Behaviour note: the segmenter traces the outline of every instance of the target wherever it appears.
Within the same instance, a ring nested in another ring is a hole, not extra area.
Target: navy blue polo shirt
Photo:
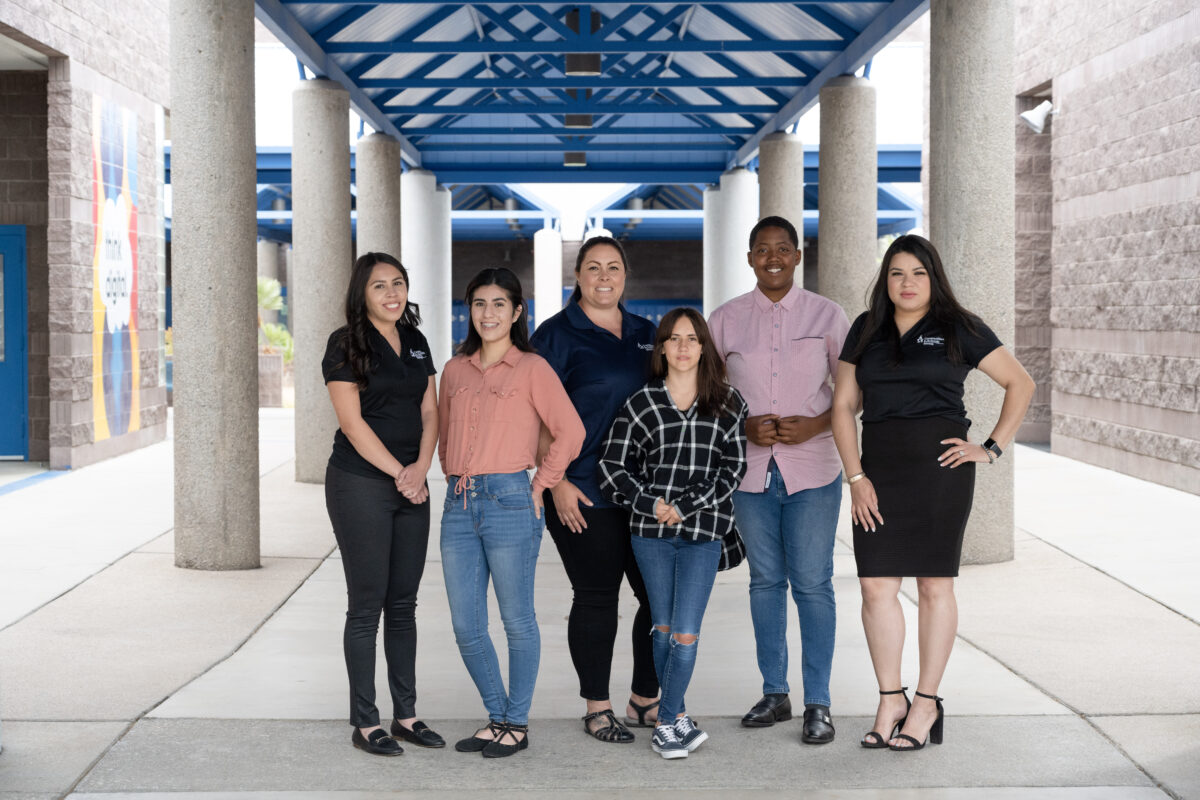
[[[619,410],[628,397],[647,384],[656,326],[647,319],[630,313],[622,306],[622,335],[619,339],[610,332],[592,322],[576,302],[571,301],[565,309],[541,324],[531,338],[532,346],[555,370],[585,427],[586,435],[580,454],[567,468],[566,477],[584,493],[597,507],[612,508],[618,507],[604,498],[599,487],[598,464],[604,441]]]

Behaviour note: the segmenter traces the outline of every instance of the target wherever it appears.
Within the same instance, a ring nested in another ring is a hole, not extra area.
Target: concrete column
[[[256,568],[260,565],[256,297],[256,226],[254,81],[254,19],[252,6],[239,0],[215,0],[209,3],[172,3],[169,10],[171,47],[172,132],[174,339],[174,531],[176,567],[220,570]]]
[[[423,320],[422,331],[429,342],[435,365],[439,370],[449,357],[451,348],[450,220],[449,193],[444,191],[439,195],[435,175],[427,170],[413,169],[403,174],[401,179],[404,213],[402,217],[402,261],[409,272],[412,285],[409,296],[419,303]]]
[[[358,255],[368,252],[383,252],[401,259],[401,148],[398,140],[385,134],[373,133],[359,139],[356,149],[357,218],[356,241]]]
[[[318,79],[301,82],[293,94],[293,233],[295,282],[290,288],[294,313],[295,446],[297,482],[322,483],[337,422],[322,376],[321,364],[330,332],[345,324],[343,304],[353,258],[350,209],[350,160],[348,134],[349,94],[332,80]]]
[[[747,260],[749,233],[759,218],[759,194],[757,176],[746,169],[740,167],[725,172],[720,178],[721,200],[721,224],[723,232],[719,241],[718,276],[719,295],[714,298],[713,308],[754,288],[757,282]]]
[[[562,310],[563,272],[563,251],[561,234],[552,228],[545,227],[534,233],[534,292],[530,295],[536,298],[536,316],[535,325],[540,326],[545,320]]]
[[[424,330],[430,344],[435,363],[439,368],[452,356],[452,194],[446,187],[437,186],[434,196],[434,203],[438,221],[433,275],[428,296],[428,309]]]
[[[930,238],[940,254],[958,300],[984,320],[1010,349],[1014,342],[1014,209],[1015,197],[1013,97],[1012,93],[1014,0],[935,0],[931,3],[930,92]],[[972,513],[964,542],[963,563],[992,563],[1013,558],[1013,455],[1011,450],[994,465],[979,465]],[[967,380],[965,401],[974,441],[984,441],[998,418],[1003,396],[1001,390],[983,375],[974,371]]]
[[[706,317],[721,303],[718,299],[721,294],[719,283],[721,271],[720,266],[720,255],[723,251],[721,242],[723,235],[721,193],[718,185],[704,188],[703,197],[703,235],[702,239],[703,281],[703,309]]]
[[[758,177],[759,185],[759,218],[773,215],[783,217],[796,226],[802,245],[803,240],[804,186],[804,153],[801,138],[797,135],[784,132],[776,132],[763,138],[760,144]]]
[[[876,99],[874,86],[865,78],[844,75],[832,79],[820,91],[820,151],[818,240],[819,244],[818,289],[820,294],[842,305],[851,320],[866,309],[865,297],[877,273],[877,194]]]
[[[279,245],[275,242],[265,239],[260,239],[257,244],[257,276],[279,280],[281,254]],[[258,310],[264,323],[273,323],[278,321],[279,312],[274,310]]]

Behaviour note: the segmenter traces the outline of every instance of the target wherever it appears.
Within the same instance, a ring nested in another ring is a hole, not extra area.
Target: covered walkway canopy
[[[830,79],[856,71],[928,7],[928,0],[763,3],[707,2],[639,4],[473,3],[463,2],[256,0],[257,16],[314,74],[332,79],[349,90],[352,107],[377,130],[399,138],[406,163],[433,171],[443,184],[582,181],[675,184],[715,183],[724,171],[754,159],[763,136],[786,129],[817,102],[820,88]]]

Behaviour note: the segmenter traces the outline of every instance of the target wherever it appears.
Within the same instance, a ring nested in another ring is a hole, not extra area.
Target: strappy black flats
[[[660,701],[656,700],[644,705],[637,704],[631,698],[627,704],[636,712],[636,718],[632,717],[627,714],[625,722],[629,727],[652,728],[656,726],[656,721],[646,719],[646,715],[650,712],[658,708]]]
[[[911,702],[906,694],[907,686],[897,690],[886,691],[880,690],[879,695],[884,696],[899,694],[903,695],[906,703],[906,715],[893,723],[889,735],[885,735],[881,732],[872,730],[865,735],[860,743],[863,748],[872,749],[889,749],[889,740],[895,737],[902,728],[907,718],[907,711],[911,706]]]
[[[930,729],[927,742],[940,745],[943,741],[944,709],[942,704],[943,698],[933,695],[926,694],[916,691],[916,696],[932,700],[936,702],[937,715],[935,721]],[[926,742],[919,742],[912,736],[901,733],[894,738],[910,743],[906,745],[899,745],[893,744],[889,745],[890,749],[896,751],[912,751],[924,749]]]

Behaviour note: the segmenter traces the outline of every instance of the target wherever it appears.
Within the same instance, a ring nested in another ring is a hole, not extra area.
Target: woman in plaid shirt
[[[653,380],[627,400],[612,425],[600,462],[603,492],[610,500],[631,510],[632,549],[646,584],[651,608],[654,663],[662,689],[657,726],[651,741],[652,749],[665,758],[685,757],[708,738],[685,713],[684,696],[694,668],[700,626],[721,558],[723,538],[734,531],[732,495],[745,474],[745,402],[726,380],[724,363],[711,345],[711,336],[700,313],[681,307],[666,314],[658,328],[651,365]]]

